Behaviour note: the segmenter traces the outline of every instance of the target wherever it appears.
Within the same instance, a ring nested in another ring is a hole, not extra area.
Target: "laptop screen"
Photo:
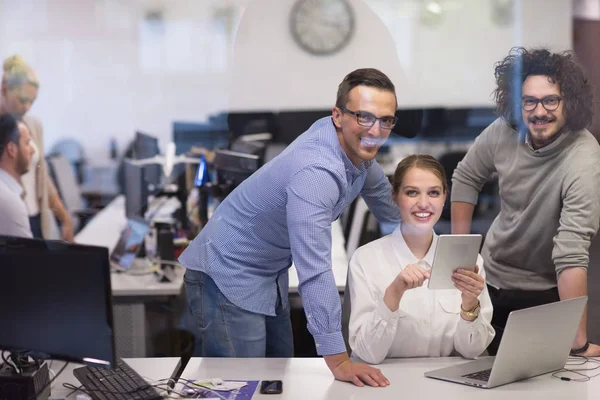
[[[125,227],[122,231],[118,242],[111,254],[110,260],[125,269],[129,269],[137,255],[141,247],[144,243],[145,236],[149,230],[149,226],[144,220],[129,218]]]

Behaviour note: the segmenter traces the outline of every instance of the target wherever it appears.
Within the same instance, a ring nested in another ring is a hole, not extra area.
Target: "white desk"
[[[93,218],[75,237],[75,243],[106,247],[112,252],[118,241],[120,234],[127,222],[125,215],[125,198],[121,195],[116,198]],[[158,282],[154,275],[150,274],[142,275],[130,275],[126,273],[111,273],[111,280],[113,296],[176,296],[181,293],[184,269],[180,266],[176,271],[176,279],[171,282]]]
[[[125,196],[118,196],[89,222],[84,229],[79,232],[75,239],[76,243],[107,247],[111,251],[116,246],[121,231],[126,224],[125,209]],[[179,278],[172,283],[156,283],[152,276],[133,276],[125,274],[112,274],[111,279],[114,296],[154,295],[161,291],[168,295],[175,295],[181,292],[182,276],[181,270]],[[332,267],[338,291],[343,292],[346,282],[348,264],[342,227],[337,219],[332,225]],[[298,276],[293,264],[289,271],[289,293],[298,293]]]
[[[137,275],[132,275],[125,273],[111,273],[111,282],[113,297],[113,317],[115,325],[115,337],[118,356],[123,357],[142,357],[146,356],[149,343],[149,330],[155,328],[147,326],[147,316],[146,303],[153,301],[163,302],[180,295],[182,291],[184,268],[179,266],[176,270],[175,279],[171,282],[159,282],[153,274]],[[121,231],[125,227],[127,220],[125,214],[125,196],[118,196],[93,218],[75,237],[75,243],[105,247],[112,251],[119,239]]]
[[[424,372],[430,370],[464,362],[462,358],[391,359],[378,366],[391,383],[387,388],[356,387],[349,383],[335,381],[322,358],[262,359],[192,358],[181,378],[195,379],[219,377],[225,380],[283,380],[283,394],[278,396],[255,394],[253,399],[285,399],[312,400],[351,399],[355,400],[388,399],[392,400],[405,399],[482,400],[528,400],[532,399],[557,400],[570,400],[597,399],[600,392],[600,376],[584,383],[567,382],[545,375],[491,389],[483,389],[426,378]],[[140,375],[152,379],[168,378],[176,366],[178,359],[174,358],[148,359],[130,359],[126,360]],[[66,395],[69,391],[61,386],[62,382],[78,383],[67,368],[54,385],[53,395]],[[52,369],[57,372],[60,364],[55,362]]]

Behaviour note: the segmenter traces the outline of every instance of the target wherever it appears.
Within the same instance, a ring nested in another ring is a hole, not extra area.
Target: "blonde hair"
[[[4,72],[2,80],[3,82],[9,90],[18,88],[27,83],[39,89],[39,81],[34,71],[24,60],[20,55],[13,55],[4,60],[3,65],[3,70]]]

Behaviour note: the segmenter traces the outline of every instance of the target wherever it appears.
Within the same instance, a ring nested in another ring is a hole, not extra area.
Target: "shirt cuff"
[[[341,331],[328,334],[313,335],[314,338],[317,354],[321,356],[333,355],[334,354],[346,353],[347,351],[343,337]]]
[[[388,323],[397,321],[400,317],[404,317],[407,315],[399,308],[393,312],[388,308],[383,299],[379,299],[378,312],[381,318]]]
[[[484,317],[480,314],[475,320],[471,321],[468,321],[462,318],[462,317],[459,312],[459,324],[461,325],[469,332],[477,331],[478,327],[483,323],[482,318]]]

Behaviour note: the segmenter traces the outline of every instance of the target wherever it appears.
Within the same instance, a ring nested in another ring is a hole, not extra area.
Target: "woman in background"
[[[349,328],[349,343],[354,355],[367,363],[378,364],[387,357],[439,357],[448,356],[455,351],[467,358],[473,358],[484,352],[496,333],[491,326],[492,306],[487,290],[481,255],[474,270],[458,269],[453,273],[452,279],[457,290],[430,290],[423,284],[429,277],[437,240],[433,227],[440,217],[448,191],[444,169],[436,159],[428,155],[412,155],[402,160],[397,166],[393,180],[393,197],[399,208],[402,221],[393,233],[358,248],[353,255],[350,264],[348,281],[351,309]]]
[[[49,176],[44,154],[42,125],[36,118],[26,115],[37,97],[39,86],[39,82],[35,73],[32,68],[28,66],[20,56],[15,55],[6,59],[3,64],[3,73],[0,91],[0,115],[9,113],[26,124],[30,131],[35,152],[29,172],[22,177],[22,182],[25,192],[25,199],[30,217],[31,230],[35,238],[56,239],[52,234],[53,220],[54,215],[61,223],[62,229],[61,238],[70,242],[74,241],[73,223],[70,215],[65,208],[56,189]]]

